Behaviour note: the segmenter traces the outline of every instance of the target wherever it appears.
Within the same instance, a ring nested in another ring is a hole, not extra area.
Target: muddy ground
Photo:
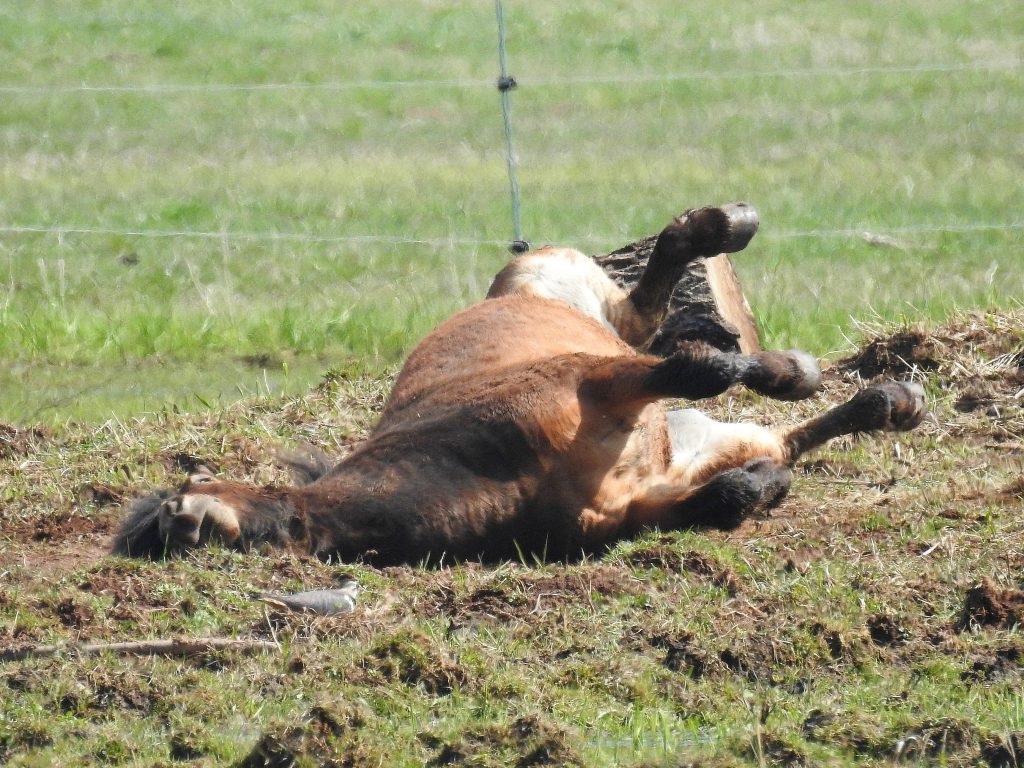
[[[778,425],[811,415],[877,378],[912,378],[926,384],[934,415],[912,435],[845,439],[799,463],[792,493],[781,507],[730,532],[649,533],[586,563],[471,564],[435,570],[324,563],[280,553],[203,552],[155,564],[111,558],[104,553],[124,501],[203,463],[228,476],[264,482],[284,480],[273,450],[307,443],[340,455],[367,430],[389,384],[332,376],[304,399],[252,401],[203,418],[167,413],[135,422],[72,427],[59,433],[0,425],[0,656],[9,659],[50,644],[68,647],[55,655],[0,661],[0,765],[828,765],[933,762],[949,765],[1014,766],[1024,761],[1024,514],[1024,314],[960,316],[941,328],[877,330],[857,352],[830,364],[823,393],[807,403],[776,404],[737,390],[706,405],[715,416]],[[73,644],[182,637],[272,640],[270,652],[210,651],[183,657],[80,655]],[[255,594],[332,586],[351,575],[366,589],[354,614],[325,618],[273,614]]]

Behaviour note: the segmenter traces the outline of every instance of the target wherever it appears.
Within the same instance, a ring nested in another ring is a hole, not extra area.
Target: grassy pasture
[[[479,296],[504,259],[510,228],[498,95],[489,83],[497,72],[494,9],[487,4],[403,3],[341,10],[309,4],[104,3],[82,4],[11,2],[0,9],[0,84],[31,89],[5,92],[0,100],[0,226],[110,230],[98,233],[0,232],[0,420],[28,423],[128,415],[170,404],[191,409],[260,391],[301,393],[331,364],[375,372],[389,368],[435,322]],[[1020,270],[1024,107],[1021,101],[1024,15],[1014,3],[772,4],[745,8],[656,2],[562,6],[530,2],[507,7],[510,65],[523,86],[512,97],[527,236],[534,243],[565,242],[597,253],[659,228],[676,211],[691,204],[740,198],[754,202],[762,212],[763,232],[737,263],[769,345],[800,345],[822,354],[845,346],[856,319],[942,317],[954,307],[1011,306],[1024,295],[1024,270]],[[302,86],[422,80],[465,83],[240,91],[67,91],[64,86],[288,83]],[[698,77],[640,82],[564,82],[576,78],[656,76],[692,72]],[[951,71],[850,72],[859,68],[963,66]],[[117,232],[196,232],[212,236],[138,237]],[[861,233],[890,235],[896,246],[871,245]]]
[[[1004,767],[1024,761],[1024,645],[1018,628],[1024,614],[1024,522],[1022,313],[963,317],[928,333],[881,335],[854,366],[829,370],[822,395],[800,403],[773,403],[739,390],[704,404],[714,416],[780,424],[808,416],[850,396],[862,375],[914,376],[928,388],[935,416],[909,435],[840,441],[800,463],[792,492],[780,508],[731,532],[649,533],[582,564],[511,562],[486,567],[470,564],[434,570],[325,563],[283,553],[204,550],[186,558],[153,563],[105,557],[103,548],[127,496],[179,481],[182,467],[201,460],[228,476],[266,483],[285,478],[268,458],[273,447],[308,440],[334,454],[365,433],[387,390],[388,380],[338,375],[301,397],[264,397],[203,414],[162,413],[145,419],[68,427],[61,435],[5,429],[0,439],[0,764],[15,766],[424,766],[822,766],[911,764]],[[11,660],[7,654],[52,644],[213,636],[280,643],[279,648],[252,656],[225,650],[171,658],[75,654]],[[274,615],[254,595],[331,586],[349,574],[365,588],[355,612],[331,619]]]

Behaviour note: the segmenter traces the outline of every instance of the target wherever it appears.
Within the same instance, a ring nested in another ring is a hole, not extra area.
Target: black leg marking
[[[697,399],[718,395],[735,383],[742,383],[757,392],[780,399],[789,400],[803,399],[817,391],[821,382],[820,370],[814,358],[802,352],[763,352],[749,357],[721,351],[702,343],[686,343],[674,354],[654,367],[648,375],[644,383],[653,393],[667,397],[681,397]]]

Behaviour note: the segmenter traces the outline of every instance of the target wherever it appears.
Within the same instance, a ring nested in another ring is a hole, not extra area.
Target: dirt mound
[[[732,569],[721,564],[712,556],[692,550],[682,550],[670,535],[662,535],[650,543],[632,547],[620,557],[626,565],[635,568],[661,569],[673,573],[688,572],[726,590],[733,596],[740,592],[741,582]]]
[[[939,366],[937,344],[922,330],[911,330],[871,340],[856,354],[839,362],[843,370],[856,371],[865,378],[881,376],[900,378],[918,369],[925,370],[936,370]]]
[[[424,635],[414,631],[402,631],[389,637],[384,637],[375,644],[363,662],[364,668],[390,682],[398,681],[410,686],[419,686],[432,695],[449,695],[458,687],[465,685],[469,679],[467,672],[438,647],[435,642]]]
[[[919,371],[936,371],[962,379],[969,379],[981,373],[999,372],[1019,384],[1024,384],[1024,312],[1003,312],[999,313],[974,313],[957,317],[934,329],[906,328],[895,330],[875,330],[857,353],[838,361],[839,370],[859,373],[865,379],[877,377],[902,378]]]
[[[597,596],[637,595],[642,591],[642,584],[625,569],[606,565],[592,565],[557,569],[549,573],[536,574],[528,569],[504,569],[488,574],[483,572],[470,584],[453,584],[450,578],[441,579],[433,591],[426,596],[425,604],[432,607],[432,612],[448,616],[457,625],[479,621],[497,620],[504,621],[514,620],[531,621],[554,609],[571,604],[588,604]]]
[[[963,610],[958,625],[961,631],[976,626],[1000,629],[1010,629],[1024,621],[1024,590],[999,588],[992,580],[986,578],[978,585],[967,591]]]
[[[983,742],[980,756],[985,765],[995,768],[1019,768],[1024,762],[1024,732],[1018,731],[988,738]]]
[[[1018,644],[997,648],[993,651],[977,655],[972,658],[971,666],[961,674],[961,679],[970,683],[988,683],[1002,679],[1021,675],[1024,671],[1024,647]]]
[[[0,460],[23,456],[35,451],[50,435],[48,431],[40,427],[33,427],[26,429],[22,429],[6,424],[0,424]]]
[[[873,643],[879,646],[901,645],[907,642],[910,633],[892,617],[885,614],[878,614],[868,618],[867,625],[868,633]]]

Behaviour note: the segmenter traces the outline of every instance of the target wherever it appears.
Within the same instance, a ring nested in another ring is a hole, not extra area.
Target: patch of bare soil
[[[964,432],[1018,445],[1019,450],[1024,418],[1024,400],[1020,397],[1024,388],[1024,325],[1019,314],[975,314],[958,317],[931,331],[912,329],[880,334],[866,343],[857,353],[838,362],[835,370],[867,379],[884,378],[905,378],[927,372],[936,383],[951,394],[950,401],[954,411],[973,417],[976,421],[964,426]],[[976,423],[978,419],[988,420],[988,425]]]
[[[857,372],[866,379],[879,376],[902,378],[915,370],[936,370],[939,366],[938,357],[940,350],[934,339],[924,330],[907,330],[869,341],[865,346],[854,355],[840,361],[839,366],[844,370]]]
[[[93,482],[88,482],[79,487],[76,494],[80,502],[87,502],[99,507],[115,505],[121,505],[131,498],[133,492],[128,487],[118,484],[112,485],[107,483]]]
[[[942,764],[959,765],[999,764],[988,761],[987,754],[998,760],[1003,755],[1004,741],[972,722],[954,717],[914,722],[884,729],[873,715],[860,711],[830,712],[817,709],[809,713],[802,726],[803,734],[807,740],[836,747],[860,757],[886,761],[930,762],[941,758]]]
[[[1024,732],[1019,731],[1001,735],[991,736],[983,741],[980,756],[983,763],[991,768],[1018,768],[1024,764]]]
[[[971,666],[961,674],[961,679],[970,683],[989,683],[1002,679],[1021,676],[1024,672],[1024,649],[1021,645],[1017,644],[998,648],[993,651],[974,655],[971,660]]]
[[[971,722],[956,718],[943,718],[939,720],[927,720],[907,728],[904,734],[895,740],[895,757],[908,760],[932,759],[943,756],[972,760],[979,755],[981,744],[988,734]]]
[[[827,712],[816,708],[807,715],[802,726],[803,734],[807,740],[834,746],[861,756],[881,757],[891,753],[892,747],[879,723],[872,717],[859,713]]]
[[[56,703],[59,710],[66,714],[94,719],[103,719],[128,711],[151,713],[162,698],[162,693],[151,680],[131,671],[114,672],[98,668],[88,670],[80,678],[75,688],[60,695]]]
[[[53,659],[35,666],[25,666],[0,677],[0,682],[12,691],[41,694],[46,697],[54,710],[71,716],[92,719],[108,719],[127,711],[150,713],[161,704],[164,692],[155,681],[132,670],[113,671],[84,664],[76,676],[73,687],[53,687],[53,679],[56,668],[68,665],[69,661]]]
[[[0,765],[5,764],[15,755],[51,745],[53,743],[53,739],[44,726],[33,723],[16,723],[8,727],[0,726]]]
[[[71,597],[65,597],[55,602],[47,603],[41,603],[38,607],[53,613],[64,627],[75,630],[80,630],[91,624],[95,618],[95,613],[90,607],[77,601]]]
[[[666,669],[695,680],[726,675],[738,675],[752,682],[780,685],[784,683],[785,668],[793,662],[792,652],[784,639],[776,636],[774,631],[735,632],[727,641],[709,642],[688,631],[670,633],[641,631],[635,634],[660,655],[660,661]]]
[[[544,766],[579,766],[583,764],[582,758],[571,745],[568,733],[541,715],[522,716],[510,723],[475,726],[467,730],[458,738],[447,742],[427,737],[428,744],[438,752],[430,762],[431,766],[458,766],[465,765],[494,767],[511,766],[518,768],[540,768]]]
[[[722,565],[714,557],[692,550],[682,551],[670,536],[662,535],[652,543],[632,548],[622,556],[623,562],[630,567],[639,568],[661,569],[673,573],[690,573],[700,577],[714,585],[726,589],[732,597],[740,592],[741,582],[732,569]]]
[[[108,546],[107,542],[115,524],[111,517],[95,518],[66,513],[57,513],[39,518],[12,521],[4,524],[3,538],[10,541],[11,545],[4,545],[0,539],[0,569],[8,567],[20,567],[34,577],[41,578],[50,574],[68,571],[92,560],[97,560],[107,553]]]
[[[1024,591],[1017,589],[1001,588],[990,579],[986,578],[979,584],[966,592],[963,610],[957,626],[961,630],[966,630],[976,626],[1000,629],[1010,629],[1024,621]]]
[[[421,607],[425,613],[447,615],[455,626],[481,621],[497,620],[504,621],[515,620],[533,622],[552,610],[571,604],[590,604],[596,596],[636,595],[642,591],[642,584],[623,568],[599,564],[591,566],[567,568],[551,573],[537,575],[528,568],[514,571],[506,569],[489,574],[484,573],[470,585],[455,585],[450,577],[439,576],[436,586],[425,597]]]
[[[763,732],[756,736],[751,745],[752,756],[762,764],[785,766],[792,768],[808,768],[817,764],[809,758],[800,746],[781,736],[770,732]]]
[[[879,646],[905,645],[911,633],[893,617],[885,614],[877,614],[868,618],[867,625],[868,633],[873,643]]]
[[[373,676],[378,676],[388,682],[399,682],[412,686],[419,686],[432,695],[449,695],[457,688],[467,684],[469,676],[465,669],[436,646],[435,642],[419,632],[404,630],[390,636],[384,637],[376,642],[362,662],[363,668]]]
[[[188,616],[191,609],[189,605],[173,598],[168,591],[155,591],[152,587],[152,581],[146,574],[127,571],[116,564],[107,564],[93,568],[78,585],[79,590],[96,595],[108,596],[113,600],[115,612],[121,606],[139,609],[176,607]],[[173,580],[165,574],[165,581]]]
[[[360,707],[349,704],[334,706],[314,706],[300,723],[272,726],[263,733],[250,753],[236,764],[234,768],[289,768],[296,765],[367,766],[381,764],[382,756],[361,746],[357,737],[360,730],[367,726],[370,715]]]

